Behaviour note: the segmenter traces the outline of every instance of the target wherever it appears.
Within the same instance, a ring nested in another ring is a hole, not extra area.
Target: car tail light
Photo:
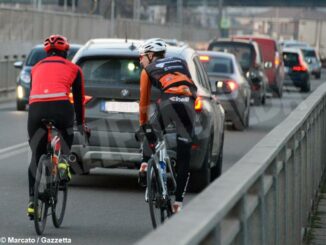
[[[195,150],[199,149],[200,145],[199,147],[199,144],[192,144],[191,149],[191,150]]]
[[[281,61],[278,53],[276,53],[274,63],[276,68],[277,67],[280,65]]]
[[[302,59],[300,55],[299,57],[299,61],[300,65],[292,67],[293,72],[294,71],[298,71],[298,72],[302,71],[304,72],[308,70],[308,68],[304,61]]]
[[[84,105],[86,105],[92,98],[92,96],[89,96],[85,95]],[[68,93],[70,94],[68,95],[70,103],[74,104],[72,103],[74,103],[73,94],[72,93]]]
[[[201,112],[203,108],[203,98],[201,97],[197,97],[195,101],[195,111],[197,112]]]
[[[300,66],[296,66],[292,67],[292,70],[295,71],[307,71],[307,68],[305,66],[299,65]]]
[[[222,81],[217,81],[217,83],[216,85],[218,90],[219,90],[224,93],[231,93],[235,91],[239,88],[239,84],[236,81],[232,80],[224,80]]]
[[[210,57],[206,55],[203,55],[199,56],[200,61],[203,62],[208,62],[210,59]]]

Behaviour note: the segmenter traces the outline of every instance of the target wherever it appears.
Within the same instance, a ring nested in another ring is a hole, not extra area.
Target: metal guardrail
[[[261,245],[266,244],[295,245],[302,244],[302,239],[307,225],[308,217],[318,189],[319,184],[325,170],[326,138],[326,84],[323,84],[294,110],[288,117],[265,137],[249,152],[231,168],[195,198],[177,215],[173,217],[158,229],[152,232],[136,244],[141,245],[151,245],[176,244],[180,245],[207,244],[225,245],[230,244]]]
[[[8,57],[8,56],[4,59],[0,60],[0,93],[13,91],[15,89],[16,85],[16,80],[20,70],[15,68],[13,65],[16,60],[17,62],[17,59],[12,58],[14,57]]]

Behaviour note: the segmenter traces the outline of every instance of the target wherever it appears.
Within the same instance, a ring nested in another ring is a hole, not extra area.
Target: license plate
[[[106,102],[102,102],[101,110],[105,112],[116,112],[133,113],[138,113],[139,111],[139,106],[138,102],[112,102],[104,101]]]

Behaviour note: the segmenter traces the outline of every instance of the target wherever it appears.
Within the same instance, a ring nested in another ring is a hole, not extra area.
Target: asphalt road
[[[149,214],[148,207],[144,201],[144,190],[137,186],[137,172],[133,170],[120,169],[120,170],[96,169],[88,176],[74,176],[69,193],[66,214],[62,228],[56,230],[49,218],[44,237],[49,238],[61,238],[73,244],[131,244],[142,238],[146,234],[152,230]],[[30,156],[26,142],[27,136],[26,128],[27,112],[16,112],[14,102],[0,103],[0,222],[0,244],[2,237],[20,239],[34,239],[37,243],[37,237],[34,230],[33,222],[29,221],[26,215],[26,206],[28,201],[27,172]],[[297,105],[309,95],[291,88],[284,93],[283,99],[269,98],[265,107],[251,107],[250,128],[242,132],[226,131],[225,137],[223,170],[226,171],[262,138],[288,115]],[[322,80],[312,80],[313,91],[320,84]],[[186,205],[196,194],[187,194],[185,201]]]

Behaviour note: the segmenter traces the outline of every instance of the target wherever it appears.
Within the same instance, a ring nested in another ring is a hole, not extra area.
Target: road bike
[[[168,153],[166,142],[166,136],[162,132],[156,131],[152,128],[150,128],[150,132],[145,132],[145,138],[148,133],[154,133],[158,138],[156,144],[152,144],[150,145],[152,149],[153,153],[148,163],[147,172],[147,185],[145,195],[145,200],[149,205],[150,214],[153,228],[156,228],[159,224],[164,222],[168,218],[172,216],[172,203],[171,196],[175,193],[176,189],[175,166],[175,160],[170,158]]]
[[[60,163],[74,162],[74,155],[64,156],[61,151],[61,141],[59,133],[55,126],[55,122],[50,120],[43,119],[42,121],[47,129],[47,153],[42,155],[39,161],[36,173],[36,178],[34,188],[34,200],[33,198],[34,206],[34,223],[37,235],[41,235],[44,231],[46,225],[47,217],[51,214],[53,223],[56,228],[60,227],[64,218],[67,200],[68,189],[67,176],[66,176],[68,169],[62,169],[58,167]],[[51,211],[49,215],[49,208],[51,208]]]

